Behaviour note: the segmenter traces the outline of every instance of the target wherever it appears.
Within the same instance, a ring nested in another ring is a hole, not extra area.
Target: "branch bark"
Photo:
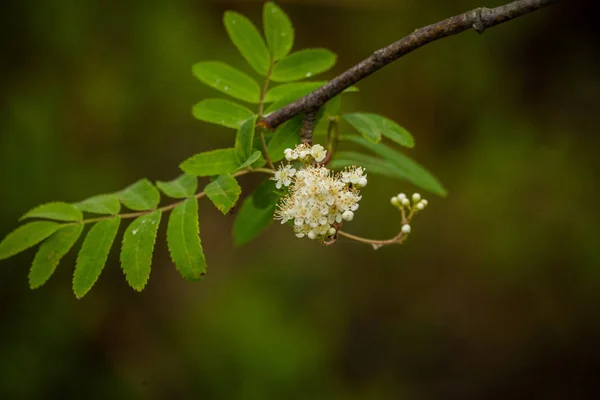
[[[494,8],[481,7],[416,30],[411,34],[399,40],[384,48],[375,51],[372,55],[333,79],[319,89],[265,117],[260,123],[267,128],[274,129],[281,124],[299,114],[316,109],[324,104],[347,88],[370,75],[401,57],[423,46],[439,39],[454,35],[473,28],[480,34],[489,28],[532,12],[559,1],[560,0],[518,0],[508,4]]]

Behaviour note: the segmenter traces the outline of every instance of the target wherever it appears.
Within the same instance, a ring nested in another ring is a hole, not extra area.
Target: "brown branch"
[[[532,12],[559,1],[560,0],[518,0],[511,3],[494,8],[478,8],[425,27],[416,30],[411,34],[382,49],[375,51],[372,55],[333,79],[320,88],[271,114],[261,121],[262,125],[272,129],[299,114],[318,108],[347,88],[401,57],[423,46],[439,39],[454,35],[473,28],[479,33],[483,33],[486,29]]]

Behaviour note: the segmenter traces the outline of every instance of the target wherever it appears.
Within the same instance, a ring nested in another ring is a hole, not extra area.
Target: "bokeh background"
[[[200,225],[210,272],[200,284],[181,280],[167,254],[164,229],[159,232],[151,278],[142,294],[129,289],[120,271],[116,244],[97,286],[81,301],[70,292],[75,252],[65,258],[50,281],[39,290],[28,290],[27,273],[34,251],[0,262],[0,398],[10,398],[403,399],[588,399],[600,394],[600,250],[598,238],[598,109],[600,98],[598,31],[587,6],[567,1],[479,34],[472,31],[424,47],[360,83],[361,94],[345,96],[344,111],[375,111],[396,120],[414,133],[418,145],[409,154],[436,174],[450,191],[445,199],[428,196],[430,207],[413,223],[413,233],[403,247],[372,248],[342,240],[330,248],[294,237],[288,227],[275,226],[250,244],[235,249],[230,235],[233,216],[223,216],[206,201],[201,202]],[[142,177],[165,180],[178,176],[177,163],[196,152],[231,145],[235,132],[192,119],[190,106],[206,97],[223,97],[191,76],[193,62],[218,58],[252,74],[228,39],[221,22],[225,9],[239,10],[260,25],[262,1],[189,1],[14,0],[4,3],[0,15],[0,237],[15,229],[19,216],[36,204],[52,200],[75,201],[100,193],[116,191]],[[296,49],[322,46],[339,53],[338,66],[324,77],[329,78],[418,27],[479,6],[496,6],[500,1],[335,0],[279,1],[296,25]],[[393,194],[416,190],[407,184],[372,176],[350,231],[370,237],[390,238],[397,230],[396,214],[388,201]],[[252,176],[242,182],[246,195],[258,183]]]

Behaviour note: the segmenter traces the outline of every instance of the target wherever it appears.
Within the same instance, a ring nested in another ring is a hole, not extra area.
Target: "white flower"
[[[289,165],[285,166],[280,166],[279,170],[275,172],[274,177],[270,179],[276,181],[276,189],[280,189],[282,185],[287,186],[291,185],[292,179],[296,174],[296,170]]]
[[[312,152],[310,153],[315,160],[316,162],[320,162],[324,160],[326,158],[327,152],[324,148],[323,146],[317,144],[317,145],[312,146],[312,147],[310,151]]]
[[[402,226],[402,229],[401,229],[404,234],[409,234],[411,231],[411,226],[408,224],[406,224]]]

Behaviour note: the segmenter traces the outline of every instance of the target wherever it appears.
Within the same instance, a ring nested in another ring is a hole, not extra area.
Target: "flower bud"
[[[403,206],[409,206],[410,204],[410,200],[409,202],[408,198],[404,197],[405,198],[401,198],[400,200]]]
[[[401,201],[407,197],[404,193],[399,193],[397,196],[400,201]]]
[[[421,199],[421,195],[418,193],[414,193],[412,197],[413,201],[414,202],[416,203],[420,201]]]
[[[398,197],[394,196],[395,197],[392,197],[390,201],[392,205],[397,206],[400,204],[400,201]]]
[[[428,205],[428,201],[426,199],[422,199],[420,203],[424,205],[422,206],[425,207]]]
[[[366,186],[367,184],[367,178],[363,177],[362,176],[359,180],[358,185],[362,187]]]
[[[408,224],[406,224],[402,226],[402,229],[401,229],[404,234],[409,234],[411,231],[411,226]]]
[[[426,207],[425,206],[422,202],[419,202],[415,207],[417,208],[415,209],[422,210]]]
[[[353,217],[354,217],[354,213],[352,211],[348,210],[342,214],[342,218],[347,221],[352,221]]]
[[[331,227],[328,232],[330,236],[331,236],[335,235],[337,231],[336,230],[335,228]]]
[[[309,231],[307,235],[309,239],[314,240],[316,237],[316,235],[314,231]]]

